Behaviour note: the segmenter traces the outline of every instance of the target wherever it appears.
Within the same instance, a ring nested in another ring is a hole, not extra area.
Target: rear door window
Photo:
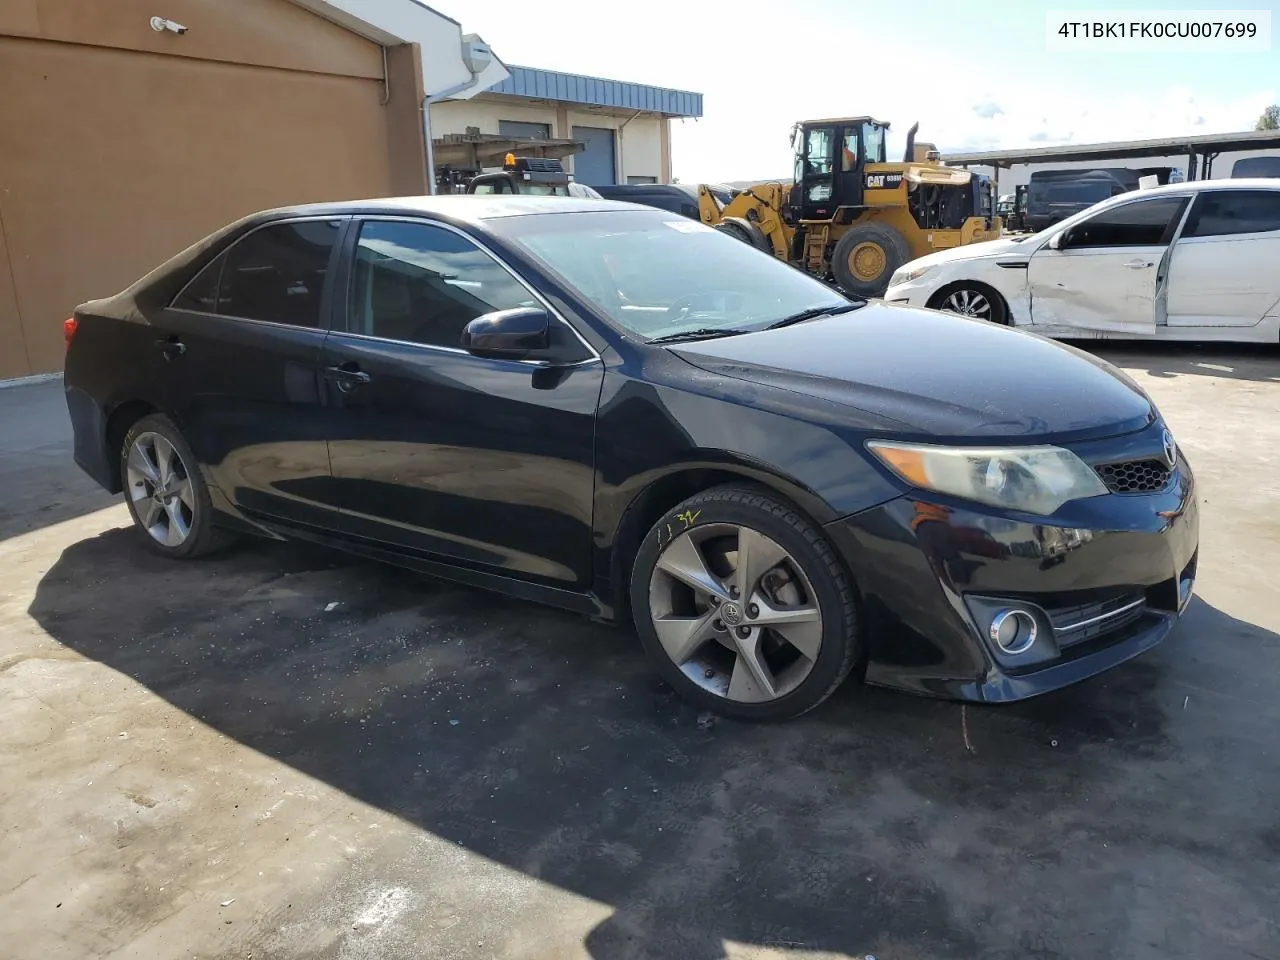
[[[1228,190],[1224,191],[1205,191],[1199,195],[1183,235],[1187,237],[1208,237],[1280,231],[1280,191],[1260,190]]]
[[[225,258],[225,253],[217,257],[198,273],[187,285],[172,303],[172,308],[207,313],[216,313],[217,293]]]
[[[322,326],[321,301],[333,249],[339,232],[340,221],[297,221],[273,224],[254,231],[233,245],[223,257],[215,312],[220,315],[313,328]],[[199,296],[200,287],[195,282],[182,294]]]

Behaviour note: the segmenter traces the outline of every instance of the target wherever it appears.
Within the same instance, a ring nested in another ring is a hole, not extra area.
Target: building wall
[[[500,120],[531,122],[549,124],[555,138],[569,138],[573,125],[618,129],[634,112],[610,112],[594,108],[587,109],[550,101],[524,101],[513,98],[486,97],[482,95],[467,101],[447,101],[432,106],[433,135],[438,138],[448,133],[464,133],[468,127],[476,127],[484,134],[498,134]],[[665,118],[643,115],[629,122],[615,142],[620,148],[622,168],[620,182],[626,182],[627,176],[650,176],[661,182],[665,180],[664,171],[662,127],[670,122]],[[568,158],[566,168],[572,172],[572,158]]]
[[[306,201],[426,192],[418,111],[422,80],[414,85],[412,49],[389,55],[393,98],[384,106],[382,48],[283,0],[166,0],[163,11],[140,0],[4,0],[0,5],[0,170],[0,306],[0,379],[61,369],[63,352],[61,323],[79,302],[116,292],[169,256],[230,220],[261,208]],[[155,12],[190,27],[188,34],[156,33],[148,24]]]

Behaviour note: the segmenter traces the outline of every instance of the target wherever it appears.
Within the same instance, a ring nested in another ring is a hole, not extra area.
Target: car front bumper
[[[932,284],[913,281],[889,286],[881,298],[887,303],[916,307],[925,307],[932,292],[936,287]]]
[[[958,501],[913,494],[828,525],[827,530],[851,566],[863,596],[868,625],[867,683],[985,703],[1022,700],[1096,675],[1155,646],[1171,632],[1191,598],[1198,556],[1199,518],[1191,470],[1183,460],[1166,488],[1155,494],[1101,496],[1070,504],[1043,523],[1022,514],[1015,518]],[[989,636],[994,616],[1012,608],[1028,611],[1037,625],[1036,639],[1025,653],[1009,656]]]

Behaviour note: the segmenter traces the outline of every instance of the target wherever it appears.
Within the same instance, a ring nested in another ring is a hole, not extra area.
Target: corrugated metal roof
[[[519,66],[507,66],[511,76],[487,92],[508,95],[654,112],[679,117],[702,117],[702,94],[679,90]]]
[[[1064,161],[1130,157],[1175,155],[1193,150],[1200,153],[1208,152],[1245,150],[1280,146],[1280,131],[1251,131],[1231,134],[1198,135],[1147,140],[1080,145],[1066,145],[1027,149],[945,153],[942,159],[952,164],[998,165],[1002,166],[1049,161]]]

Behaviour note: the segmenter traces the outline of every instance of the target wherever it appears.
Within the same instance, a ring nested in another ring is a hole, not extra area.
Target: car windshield
[[[819,281],[740,240],[687,218],[660,211],[609,211],[548,214],[494,219],[487,225],[523,249],[587,298],[609,319],[628,332],[650,340],[693,331],[728,332],[759,330],[806,311],[847,308],[850,301]]]

